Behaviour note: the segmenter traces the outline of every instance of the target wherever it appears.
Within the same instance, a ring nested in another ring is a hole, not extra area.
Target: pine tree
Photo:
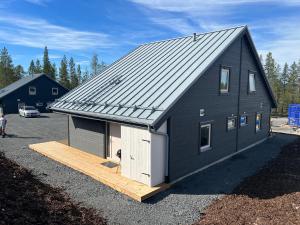
[[[70,84],[68,72],[68,62],[66,57],[65,54],[62,60],[61,59],[61,64],[59,70],[59,83],[66,88],[70,88]]]
[[[82,83],[86,82],[89,78],[89,73],[87,68],[86,67],[82,77],[82,82],[80,83]]]
[[[35,72],[36,74],[41,73],[42,73],[43,69],[42,71],[42,65],[41,67],[40,61],[41,60],[37,59],[35,65]]]
[[[75,64],[73,59],[71,56],[69,63],[70,80],[70,88],[72,89],[78,86],[79,83],[78,78],[76,72]]]
[[[21,79],[24,75],[24,69],[21,65],[17,65],[14,69],[14,75],[16,80],[17,80]]]
[[[272,88],[274,88],[277,79],[276,68],[276,64],[271,52],[269,52],[266,57],[265,61],[265,65],[264,67],[266,75],[269,81]]]
[[[94,54],[91,61],[91,66],[92,76],[96,75],[98,72],[98,55],[96,54]]]
[[[33,75],[34,74],[36,70],[34,61],[32,59],[30,65],[28,69],[28,73],[29,75]]]
[[[57,70],[56,65],[54,62],[51,66],[51,76],[50,77],[54,80],[56,80],[57,76]]]
[[[14,75],[14,68],[11,56],[9,55],[8,51],[5,46],[1,51],[0,54],[0,88],[2,88],[6,86],[15,81],[16,81],[16,79]]]
[[[78,79],[78,83],[79,85],[82,81],[81,67],[80,64],[78,64],[77,69],[77,73],[76,74]]]
[[[50,62],[48,52],[47,46],[46,45],[44,49],[43,64],[43,73],[47,75],[53,79],[55,79],[54,74],[51,72],[53,72],[51,63]]]
[[[288,85],[288,90],[290,97],[291,102],[289,103],[296,103],[299,98],[299,96],[297,94],[298,75],[298,74],[296,61],[295,63],[294,61],[290,68],[289,73]]]
[[[289,78],[289,67],[287,63],[285,63],[283,69],[280,79],[282,84],[283,90],[283,94],[287,93],[286,92],[286,88]]]

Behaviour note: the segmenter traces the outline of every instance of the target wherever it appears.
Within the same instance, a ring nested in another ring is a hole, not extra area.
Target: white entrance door
[[[117,157],[117,151],[121,149],[121,125],[113,123],[110,123],[110,128],[109,144],[109,148],[107,158],[113,161],[118,162],[121,160]]]
[[[131,127],[126,126],[122,126],[121,130],[122,148],[122,152],[121,171],[122,175],[131,179],[150,185],[150,180],[151,182],[150,175],[151,177],[150,170],[150,135],[147,130]]]

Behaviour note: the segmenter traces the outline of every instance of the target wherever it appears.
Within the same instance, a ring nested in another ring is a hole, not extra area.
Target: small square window
[[[58,88],[52,88],[52,95],[58,95]]]
[[[229,91],[229,85],[230,69],[228,68],[221,68],[220,83],[220,93],[228,93]]]
[[[240,124],[241,128],[242,126],[246,126],[248,123],[248,119],[247,115],[241,115],[240,118]]]
[[[256,131],[256,132],[261,130],[262,115],[261,113],[257,113],[256,116],[256,121],[255,119],[256,123],[255,125]]]
[[[228,118],[227,119],[227,130],[232,130],[236,128],[236,118],[234,117],[230,117]]]
[[[31,86],[30,88],[29,86],[29,95],[36,95],[36,87]]]
[[[249,92],[251,93],[256,91],[255,80],[255,74],[251,72],[249,74]]]
[[[211,147],[211,124],[204,124],[206,125],[201,125],[200,128],[200,151],[202,152],[210,149]]]

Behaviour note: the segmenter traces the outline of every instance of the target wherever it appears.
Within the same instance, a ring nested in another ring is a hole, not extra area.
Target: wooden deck
[[[150,187],[146,185],[121,176],[119,167],[109,168],[100,164],[104,162],[108,162],[108,160],[96,156],[66,145],[55,141],[42,143],[29,145],[29,148],[42,154],[65,165],[83,173],[120,192],[140,202],[154,195],[159,192],[168,188],[170,186],[167,184],[162,184],[158,186],[154,187]]]

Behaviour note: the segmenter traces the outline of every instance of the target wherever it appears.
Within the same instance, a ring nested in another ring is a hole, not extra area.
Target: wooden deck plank
[[[90,154],[75,148],[71,147],[59,142],[52,141],[43,143],[29,145],[29,148],[65,165],[74,169],[89,176],[114,189],[140,202],[154,195],[159,192],[164,190],[168,188],[169,184],[164,183],[155,187],[150,187],[146,185],[122,176],[121,176],[119,168],[117,173],[117,167],[111,168],[106,167],[100,164],[109,161],[100,157]]]

